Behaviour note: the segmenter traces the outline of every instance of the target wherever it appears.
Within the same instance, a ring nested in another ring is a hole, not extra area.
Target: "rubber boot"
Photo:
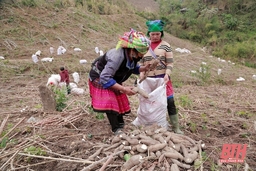
[[[180,130],[179,126],[178,117],[177,113],[176,115],[169,115],[170,117],[170,121],[172,126],[175,133],[180,134],[185,134]]]
[[[179,126],[178,117],[176,110],[176,107],[174,101],[174,99],[173,98],[169,98],[167,101],[167,106],[168,114],[170,118],[170,122],[172,126],[175,133],[180,134],[185,134],[180,130]]]

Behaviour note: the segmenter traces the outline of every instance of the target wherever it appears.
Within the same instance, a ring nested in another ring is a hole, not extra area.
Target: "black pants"
[[[113,132],[118,131],[116,130],[122,128],[124,124],[123,115],[119,114],[115,112],[107,112],[106,114],[110,124]]]
[[[67,94],[70,94],[71,93],[71,89],[69,85],[66,85],[67,90]]]
[[[167,110],[169,115],[176,115],[177,113],[175,104],[174,99],[175,98],[169,98],[167,101]]]

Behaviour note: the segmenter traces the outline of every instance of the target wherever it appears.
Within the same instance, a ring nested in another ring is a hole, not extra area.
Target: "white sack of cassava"
[[[148,93],[149,97],[147,98],[142,97],[144,96],[138,95],[139,99],[139,107],[137,111],[137,116],[135,120],[132,123],[137,126],[145,125],[149,125],[156,124],[162,127],[168,128],[168,122],[166,118],[167,106],[166,86],[163,78],[147,78],[142,82],[140,83],[136,86],[144,90]]]
[[[61,79],[59,74],[52,74],[48,79],[46,86],[51,85],[58,86],[58,85],[60,81],[60,79]]]

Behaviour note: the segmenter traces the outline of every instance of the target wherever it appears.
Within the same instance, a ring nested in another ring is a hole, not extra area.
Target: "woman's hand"
[[[170,76],[167,74],[165,74],[164,79],[165,84],[167,84],[170,79]]]
[[[134,95],[138,92],[133,91],[133,88],[131,87],[123,87],[122,93],[123,91],[123,93],[128,95],[129,96]]]
[[[144,72],[145,70],[145,72],[150,71],[151,64],[147,64],[146,66],[141,66],[140,68],[140,72]]]

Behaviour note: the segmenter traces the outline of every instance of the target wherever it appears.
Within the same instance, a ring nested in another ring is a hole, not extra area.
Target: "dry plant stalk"
[[[9,117],[9,113],[2,122],[0,128],[0,135],[1,135],[5,125],[6,125],[7,121]]]

